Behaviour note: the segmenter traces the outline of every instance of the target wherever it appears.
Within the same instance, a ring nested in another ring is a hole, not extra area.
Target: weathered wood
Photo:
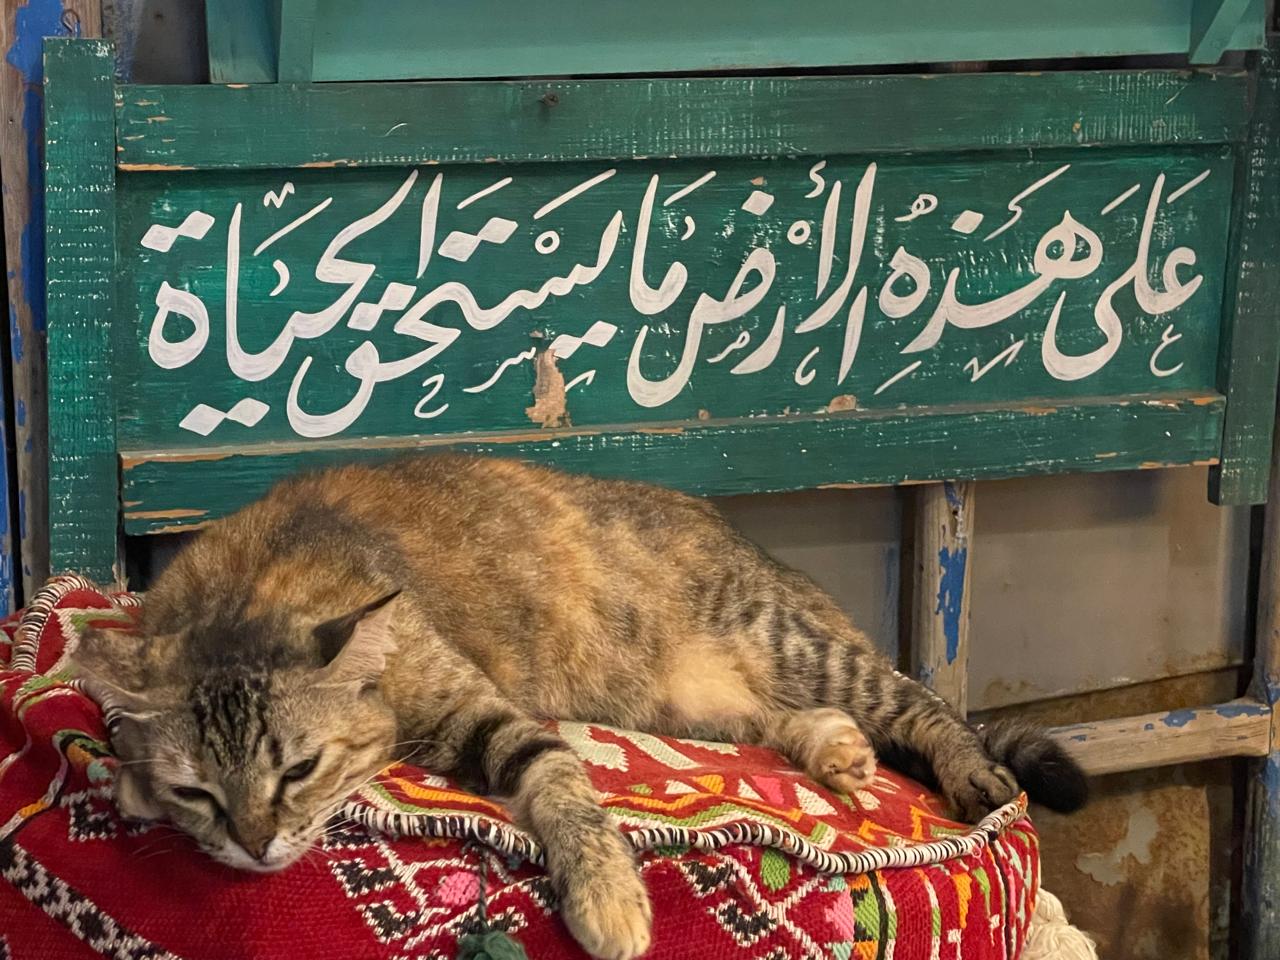
[[[278,0],[205,0],[209,73],[212,82],[273,83],[276,79],[276,26],[272,21],[273,15],[278,14]]]
[[[1266,702],[1254,699],[1239,699],[1228,703],[1054,728],[1053,735],[1091,776],[1227,757],[1258,757],[1267,755],[1273,711]],[[1273,953],[1258,955],[1272,958]]]
[[[503,76],[661,73],[1005,59],[1187,53],[1191,0],[1075,0],[1071,3],[1028,3],[1023,0],[896,0],[892,3],[813,0],[781,6],[769,0],[739,0],[729,8],[720,0],[647,0],[639,17],[626,4],[493,0],[319,0],[315,79],[328,81]],[[1266,4],[1255,2],[1229,42],[1234,50],[1260,44]],[[232,24],[210,18],[211,47]]]
[[[1280,712],[1280,654],[1280,429],[1275,434],[1259,574],[1252,695],[1273,708],[1262,759],[1250,766],[1247,783],[1241,920],[1238,930],[1241,941],[1241,960],[1271,960],[1280,955]]]
[[[54,2],[6,1],[0,21],[0,50],[5,51],[0,67],[0,107],[3,111],[6,134],[0,142],[0,175],[3,181],[3,207],[9,312],[10,369],[17,476],[18,522],[16,552],[21,566],[21,591],[28,598],[48,575],[48,535],[43,519],[47,512],[47,415],[45,327],[43,169],[41,163],[43,65],[42,52],[44,37],[68,35],[97,36],[100,25],[99,0],[58,0]],[[18,584],[13,570],[0,586],[0,595],[11,599]],[[13,555],[13,534],[5,523],[3,555]]]
[[[191,168],[252,169],[309,166],[405,165],[418,163],[537,162],[644,157],[710,158],[867,153],[880,156],[988,149],[1239,143],[1248,132],[1248,74],[1232,70],[1051,72],[1042,74],[966,73],[942,76],[802,77],[426,83],[205,86],[127,86],[119,89],[119,163],[123,169]]]
[[[1243,18],[1258,4],[1252,0],[1192,0],[1189,53],[1190,62],[1198,64],[1216,64],[1230,46]]]
[[[79,572],[105,583],[119,582],[117,473],[111,337],[115,261],[114,124],[111,47],[103,41],[52,40],[46,42],[45,125],[46,280],[49,352],[55,359],[49,370],[49,425],[52,453],[49,466],[50,563],[52,572]]]
[[[1280,239],[1275,226],[1280,220],[1280,40],[1274,40],[1260,58],[1254,116],[1250,137],[1238,163],[1235,212],[1221,350],[1219,383],[1228,400],[1220,464],[1210,473],[1210,498],[1220,504],[1262,503],[1266,495],[1271,437],[1275,417],[1280,350],[1277,319],[1280,296]]]
[[[1200,461],[1215,448],[1221,414],[1220,399],[1203,397],[1155,400],[1113,398],[1052,408],[1003,407],[820,415],[595,428],[534,430],[518,433],[281,443],[163,451],[122,451],[126,532],[135,534],[168,531],[215,519],[264,494],[271,484],[296,471],[341,461],[374,460],[417,451],[461,450],[488,455],[524,458],[601,476],[646,478],[699,495],[781,491],[825,486],[906,483],[955,477],[994,477],[1171,466]]]
[[[977,484],[948,480],[938,484],[928,484],[915,490],[915,572],[912,646],[916,676],[963,715],[967,712],[970,610],[968,591],[972,569],[969,563]]]
[[[277,77],[279,82],[304,83],[312,80],[313,44],[317,14],[317,0],[278,0],[280,5],[279,40],[279,50],[277,64]],[[415,18],[422,15],[415,12],[411,16]]]

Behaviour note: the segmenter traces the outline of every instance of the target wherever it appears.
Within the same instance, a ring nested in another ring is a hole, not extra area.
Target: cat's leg
[[[1014,772],[991,756],[978,734],[943,700],[920,683],[893,670],[887,663],[868,676],[859,677],[852,687],[849,710],[881,754],[909,773],[923,761],[931,780],[964,819],[972,822],[1017,797],[1020,791]]]
[[[764,618],[756,642],[774,672],[773,701],[790,706],[828,707],[848,716],[881,758],[913,775],[924,766],[925,780],[936,784],[962,817],[973,821],[1016,797],[1020,788],[1011,770],[994,760],[979,737],[951,707],[924,686],[894,670],[891,663],[813,587],[805,587],[775,606]],[[824,746],[819,772],[833,768],[846,755],[852,757],[852,732],[841,734],[851,742],[843,752]],[[814,721],[815,731],[838,722],[830,717]],[[825,733],[815,734],[814,744],[832,742]],[[837,773],[817,777],[830,784]],[[802,765],[813,774],[811,763]]]
[[[560,898],[562,915],[572,935],[589,953],[604,960],[631,960],[647,951],[651,934],[651,910],[647,892],[631,851],[599,800],[580,761],[561,739],[497,694],[479,694],[462,701],[427,731],[435,764],[475,783],[483,792],[510,799],[516,819],[536,836],[544,847],[547,872]]]
[[[876,768],[876,755],[871,743],[848,713],[834,707],[780,712],[769,718],[762,728],[760,742],[781,752],[812,778],[839,792],[850,793],[866,786],[873,780]]]

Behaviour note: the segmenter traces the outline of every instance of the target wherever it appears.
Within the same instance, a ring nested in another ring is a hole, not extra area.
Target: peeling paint
[[[1168,727],[1181,728],[1196,718],[1196,711],[1192,709],[1173,710],[1161,718],[1160,722]]]
[[[943,547],[938,554],[940,573],[936,612],[943,617],[943,629],[946,646],[946,660],[949,665],[957,659],[959,648],[960,621],[963,604],[964,578],[967,561],[967,547],[958,548],[953,554],[947,547]]]
[[[531,421],[544,428],[569,425],[569,417],[567,409],[565,380],[558,368],[554,352],[546,348],[535,355],[535,382],[533,388],[534,403],[524,411]]]
[[[857,398],[853,395],[846,394],[833,397],[826,407],[826,412],[841,412],[855,410],[857,407]]]
[[[1218,706],[1214,711],[1220,716],[1229,719],[1244,716],[1258,716],[1270,714],[1271,710],[1266,705],[1247,703],[1231,703]]]
[[[121,162],[116,165],[118,170],[129,172],[159,172],[189,170],[195,170],[195,166],[172,164],[142,163],[129,163]]]
[[[1126,833],[1110,851],[1083,853],[1076,858],[1075,865],[1079,870],[1105,886],[1115,886],[1127,881],[1126,862],[1131,858],[1139,864],[1151,864],[1151,846],[1159,831],[1159,824],[1155,814],[1135,800],[1130,802]]]
[[[136,511],[126,512],[125,517],[130,520],[173,519],[183,519],[207,516],[208,511],[203,509],[183,508],[176,509],[149,511]]]

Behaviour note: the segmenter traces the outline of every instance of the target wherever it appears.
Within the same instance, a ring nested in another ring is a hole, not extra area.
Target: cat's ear
[[[69,667],[72,674],[80,680],[86,693],[110,715],[142,721],[155,716],[161,709],[154,695],[143,692],[143,649],[147,639],[132,631],[89,628],[83,632],[71,657]]]
[[[394,608],[392,602],[402,591],[396,591],[346,614],[317,625],[314,632],[325,665],[322,671],[321,683],[338,684],[377,680],[386,666],[386,658],[394,649],[395,645],[391,630],[392,615]]]
[[[152,719],[161,713],[161,707],[154,697],[146,693],[129,690],[80,667],[78,673],[82,686],[89,697],[101,706],[108,721],[122,718],[142,722]]]

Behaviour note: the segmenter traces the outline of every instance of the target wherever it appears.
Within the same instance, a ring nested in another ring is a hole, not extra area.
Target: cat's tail
[[[977,730],[990,757],[1011,769],[1031,800],[1057,812],[1070,813],[1082,807],[1088,799],[1088,783],[1084,771],[1042,727],[1024,720],[1011,719],[992,722]]]

